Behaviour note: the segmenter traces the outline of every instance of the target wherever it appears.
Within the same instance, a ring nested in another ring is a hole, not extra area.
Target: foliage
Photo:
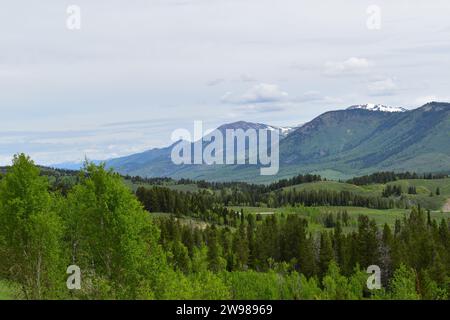
[[[9,291],[3,298],[46,299],[317,299],[448,299],[450,295],[450,229],[448,220],[438,221],[419,207],[412,208],[411,213],[397,220],[392,230],[387,224],[381,229],[368,216],[362,215],[351,221],[346,210],[322,215],[312,211],[308,219],[293,212],[265,215],[248,214],[227,207],[225,202],[259,201],[267,196],[258,193],[230,194],[205,190],[194,193],[182,193],[164,188],[138,189],[137,198],[123,182],[123,178],[101,166],[87,163],[69,189],[51,188],[48,176],[43,176],[30,159],[22,154],[14,157],[13,165],[0,180],[0,287]],[[82,286],[80,290],[67,290],[66,285],[66,267],[73,264],[80,266],[82,273]],[[383,290],[370,291],[366,286],[368,274],[364,271],[370,264],[381,267]],[[266,203],[296,203],[300,194],[293,189],[283,193],[269,191]],[[311,201],[341,202],[344,193],[303,193]],[[153,217],[147,210],[169,208],[175,213],[171,216]],[[309,223],[319,218],[330,228],[312,233]],[[191,223],[181,217],[189,214],[203,220],[204,224]],[[344,203],[358,199],[348,194]],[[350,223],[354,223],[354,229],[344,232]]]

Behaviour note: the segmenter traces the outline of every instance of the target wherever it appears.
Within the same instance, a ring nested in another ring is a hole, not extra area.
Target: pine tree
[[[247,269],[249,254],[248,239],[246,230],[246,226],[243,224],[241,224],[238,231],[236,232],[235,233],[233,243],[233,252],[235,252],[237,260],[238,269],[243,270]]]
[[[299,271],[306,276],[311,277],[317,274],[316,263],[316,257],[314,247],[314,237],[310,234],[300,246],[299,251],[298,264],[299,262]]]
[[[214,272],[218,272],[224,270],[226,261],[222,257],[222,249],[218,241],[217,229],[214,225],[209,229],[207,242],[208,252],[207,256],[209,269]]]
[[[331,240],[329,235],[328,232],[324,232],[322,233],[321,234],[320,241],[319,262],[319,268],[320,276],[323,277],[326,273],[327,272],[330,261],[334,259],[334,255]]]
[[[333,246],[335,253],[336,261],[340,267],[344,266],[344,254],[343,241],[343,237],[341,225],[340,221],[337,221],[336,226],[334,230],[333,237]]]
[[[388,224],[386,222],[383,228],[382,239],[382,243],[380,247],[380,266],[382,270],[384,275],[381,279],[384,286],[387,286],[387,282],[391,277],[393,272],[391,252],[394,239],[392,232]]]
[[[357,243],[358,247],[358,261],[362,267],[366,268],[370,265],[377,264],[379,259],[379,246],[377,238],[377,228],[375,222],[371,220],[366,216],[360,216],[358,220],[359,221],[358,232],[358,239]]]

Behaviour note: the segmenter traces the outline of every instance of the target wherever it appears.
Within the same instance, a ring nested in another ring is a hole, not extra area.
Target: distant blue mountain
[[[77,170],[79,170],[83,167],[84,163],[84,162],[62,162],[64,163],[59,163],[50,165],[47,167],[58,169]],[[97,165],[103,162],[105,162],[105,160],[90,160],[88,161],[92,162]]]

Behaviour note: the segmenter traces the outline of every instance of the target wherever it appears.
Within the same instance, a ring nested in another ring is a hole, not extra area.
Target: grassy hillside
[[[301,164],[314,162],[315,163],[320,162],[328,157],[351,149],[361,144],[373,134],[379,127],[379,126],[395,116],[395,114],[382,112],[374,112],[363,110],[339,110],[324,113],[298,129],[289,135],[280,145],[280,159],[283,164]]]
[[[325,181],[308,183],[287,187],[283,189],[285,191],[292,190],[301,191],[322,190],[337,191],[335,192],[345,191],[368,196],[381,196],[383,190],[387,185],[396,186],[401,186],[403,191],[402,196],[405,199],[412,205],[419,204],[424,208],[437,211],[441,210],[445,203],[450,197],[450,178],[444,179],[435,179],[431,180],[423,179],[411,179],[394,181],[384,184],[374,184],[359,186],[343,182],[331,181]],[[415,186],[417,194],[408,194],[408,187],[412,186]],[[440,191],[440,195],[435,194],[438,187]]]

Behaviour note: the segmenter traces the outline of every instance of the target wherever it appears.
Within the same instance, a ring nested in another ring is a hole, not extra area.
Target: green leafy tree
[[[159,231],[151,220],[148,214],[130,191],[123,183],[120,176],[106,170],[102,167],[87,163],[81,174],[80,182],[68,195],[68,209],[65,217],[68,228],[68,245],[70,249],[73,262],[79,266],[84,274],[95,279],[100,279],[111,287],[112,298],[148,298],[153,296],[159,275],[166,266],[164,256],[158,244]],[[93,284],[93,291],[97,290]]]
[[[367,278],[367,274],[364,274],[359,268],[359,266],[356,267],[355,272],[350,278],[341,275],[339,267],[335,261],[331,261],[327,272],[322,281],[323,287],[322,298],[330,300],[348,300],[361,299],[363,296],[364,285]]]
[[[184,244],[179,241],[174,241],[171,243],[170,250],[170,255],[171,259],[168,260],[172,262],[172,266],[177,270],[181,271],[186,274],[190,273],[191,267],[191,263],[189,255],[188,250]]]
[[[395,270],[393,277],[390,284],[391,298],[397,300],[416,300],[421,299],[416,290],[416,274],[414,270],[410,268],[403,264],[401,264],[399,268]]]
[[[61,294],[64,284],[65,268],[62,262],[62,253],[60,249],[60,244],[62,233],[62,222],[57,213],[58,209],[57,200],[48,193],[48,178],[40,176],[40,171],[27,156],[21,154],[14,157],[12,166],[6,175],[0,182],[0,257],[1,263],[0,270],[5,277],[21,286],[24,297],[30,299],[54,298]]]
[[[319,286],[319,282],[316,277],[312,277],[308,279],[304,274],[300,275],[300,291],[298,295],[298,298],[302,300],[317,300],[321,298],[322,294],[322,292]]]

